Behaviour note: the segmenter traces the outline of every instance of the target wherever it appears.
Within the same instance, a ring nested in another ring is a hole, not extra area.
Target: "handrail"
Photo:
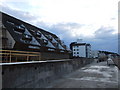
[[[39,52],[17,51],[16,50],[0,50],[0,54],[1,56],[0,57],[2,57],[2,62],[6,62],[7,61],[7,62],[13,62],[13,61],[19,62],[18,58],[26,59],[24,61],[29,61],[30,60],[30,57],[35,57],[35,60],[37,58],[37,61],[40,60],[40,53]],[[36,61],[33,59],[34,61]],[[24,58],[23,57],[24,57]],[[37,57],[38,57],[38,58]],[[15,60],[14,59],[15,59]],[[1,62],[0,62],[1,63]]]
[[[40,53],[38,52],[31,52],[25,51],[21,51],[9,50],[0,50],[1,51],[6,51],[10,52],[8,51],[15,52],[24,52],[27,53],[25,52],[30,53]]]
[[[20,55],[24,56],[28,55],[29,56],[37,56],[39,55],[35,55],[23,54],[12,54],[11,52],[11,55],[18,55],[22,56]],[[9,53],[0,53],[0,54],[4,54],[9,55]]]

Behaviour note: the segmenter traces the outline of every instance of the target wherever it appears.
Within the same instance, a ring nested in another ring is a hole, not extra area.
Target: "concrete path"
[[[118,88],[119,84],[118,86],[118,69],[117,67],[113,65],[109,66],[108,67],[106,62],[102,62],[98,63],[94,62],[78,70],[63,77],[62,79],[58,80],[57,80],[48,86],[47,88]]]

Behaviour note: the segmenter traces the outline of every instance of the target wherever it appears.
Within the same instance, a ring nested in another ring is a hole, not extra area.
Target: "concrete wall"
[[[67,74],[76,70],[81,67],[82,67],[87,64],[93,61],[92,59],[80,58],[82,59],[76,59],[72,60],[68,59],[67,60],[51,61],[53,60],[49,61],[41,61],[32,63],[30,62],[24,63],[20,63],[6,64],[2,65],[2,84],[3,88],[43,88],[47,86],[49,84],[55,80],[59,79],[60,78],[66,74]]]
[[[69,57],[69,53],[62,53],[50,52],[42,52],[40,53],[41,57],[41,60],[48,60],[61,59],[68,59]]]

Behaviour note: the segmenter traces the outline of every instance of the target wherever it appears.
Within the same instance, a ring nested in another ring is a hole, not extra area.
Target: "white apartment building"
[[[76,57],[84,57],[91,58],[91,45],[86,43],[83,43],[77,42],[72,45],[73,56]]]

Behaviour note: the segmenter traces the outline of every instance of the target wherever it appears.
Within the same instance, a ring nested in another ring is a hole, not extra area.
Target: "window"
[[[23,40],[24,40],[26,41],[24,42],[29,41],[27,42],[32,41],[32,36],[27,34],[23,34],[22,39]]]
[[[47,45],[48,44],[48,40],[44,39],[42,39],[43,44]],[[56,43],[57,45],[59,44],[57,43]]]
[[[76,52],[73,53],[76,54]]]
[[[25,28],[21,26],[15,26],[13,30],[18,33],[20,33],[20,34],[25,32]]]
[[[40,31],[36,32],[36,36],[39,37],[41,37],[42,36],[40,32],[38,32]]]
[[[75,49],[74,50],[75,52]]]
[[[79,54],[79,52],[76,53]]]

